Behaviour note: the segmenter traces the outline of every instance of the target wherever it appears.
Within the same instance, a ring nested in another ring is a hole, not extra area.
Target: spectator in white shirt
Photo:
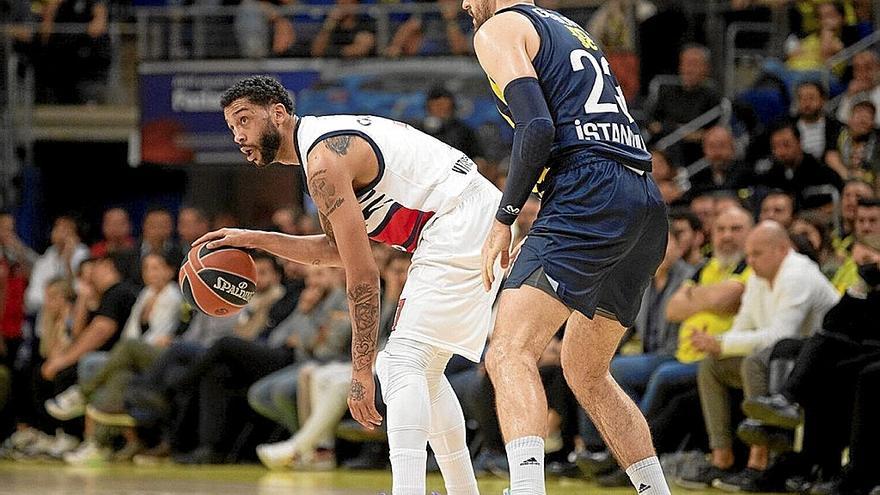
[[[850,118],[852,109],[855,103],[864,100],[870,100],[876,107],[880,108],[880,78],[878,74],[880,70],[880,60],[875,52],[867,50],[854,55],[852,63],[853,78],[849,84],[847,90],[842,97],[837,112],[837,119],[842,123],[848,123]],[[875,125],[880,127],[880,111],[875,116]]]
[[[787,233],[777,222],[768,221],[760,224],[751,234],[746,244],[747,261],[755,275],[748,280],[740,309],[734,321],[731,331],[723,335],[720,341],[721,357],[743,356],[772,347],[775,342],[784,338],[807,337],[820,329],[824,315],[838,301],[839,296],[830,283],[822,274],[815,263],[805,256],[794,251]]]
[[[766,446],[752,446],[746,470],[734,473],[733,432],[731,416],[731,389],[743,389],[747,399],[768,393],[767,372],[770,351],[775,343],[781,339],[809,336],[820,328],[825,313],[838,302],[839,296],[832,285],[822,274],[818,266],[805,256],[795,252],[785,229],[776,221],[763,221],[751,232],[746,242],[747,261],[753,272],[746,285],[741,304],[730,331],[718,336],[697,332],[692,337],[692,345],[711,355],[700,364],[698,375],[700,399],[712,451],[711,466],[707,466],[700,481],[727,488],[750,490],[759,482],[768,463],[769,452]]]
[[[31,314],[37,313],[42,306],[46,283],[56,278],[62,278],[72,281],[78,267],[81,262],[89,257],[90,252],[87,246],[83,244],[78,232],[76,219],[69,216],[60,216],[55,220],[50,236],[51,245],[34,265],[27,290],[25,294],[26,311]]]
[[[175,277],[179,260],[168,254],[160,253],[150,253],[142,260],[142,275],[145,286],[140,292],[122,332],[122,339],[142,340],[151,345],[165,347],[169,345],[180,322],[182,296]]]

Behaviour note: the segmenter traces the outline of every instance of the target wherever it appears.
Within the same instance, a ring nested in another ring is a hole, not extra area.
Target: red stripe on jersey
[[[406,298],[401,298],[398,303],[394,318],[391,329],[392,333],[396,329],[402,310],[406,300]]]
[[[384,243],[411,253],[416,249],[421,232],[428,221],[435,213],[409,209],[397,204],[389,212],[389,216],[382,222],[381,229],[370,233],[370,238],[375,241]]]

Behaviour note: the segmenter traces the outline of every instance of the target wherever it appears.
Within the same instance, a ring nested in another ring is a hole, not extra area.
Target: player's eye
[[[242,117],[240,120],[240,124],[243,125],[245,125],[247,122],[247,117]]]

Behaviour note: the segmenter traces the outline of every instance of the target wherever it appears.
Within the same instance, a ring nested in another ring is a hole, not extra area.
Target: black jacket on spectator
[[[358,33],[363,32],[376,33],[376,24],[373,19],[365,15],[358,15],[354,26],[350,29],[346,28],[342,22],[338,23],[334,28],[330,35],[330,39],[325,52],[324,56],[329,57],[341,57],[343,48],[353,43]],[[371,55],[375,53],[375,48],[371,51]]]
[[[867,340],[876,340],[880,345],[880,327],[878,323],[880,319],[880,290],[872,290],[865,298],[855,297],[847,293],[843,295],[839,302],[826,313],[823,322],[823,329],[827,332],[839,334],[857,342],[863,342]]]
[[[104,316],[114,321],[117,325],[117,331],[97,350],[104,351],[110,351],[115,344],[119,341],[123,328],[130,314],[137,297],[138,292],[134,287],[125,282],[120,282],[107,289],[102,296],[98,308],[91,316]]]
[[[803,206],[804,201],[803,190],[809,187],[830,184],[840,191],[843,186],[843,180],[833,169],[818,161],[811,155],[804,153],[802,163],[794,169],[786,169],[782,164],[775,161],[771,162],[767,168],[762,167],[760,161],[757,167],[755,182],[771,188],[779,189],[796,194],[799,205]]]
[[[463,152],[472,159],[483,156],[477,135],[470,127],[458,118],[442,121],[435,123],[426,118],[416,126],[426,133],[451,146]]]
[[[693,88],[685,88],[679,85],[661,86],[651,105],[650,117],[652,121],[660,123],[661,129],[657,135],[651,137],[655,140],[674,131],[682,125],[691,121],[719,104],[721,96],[715,89],[707,85],[703,85]],[[698,160],[701,156],[702,151],[700,143],[692,140],[684,140],[666,150],[673,156],[673,160],[683,164],[689,164]],[[706,129],[715,123],[717,119],[702,126]]]
[[[733,190],[748,187],[754,183],[752,171],[742,162],[736,161],[730,164],[721,182],[716,182],[711,165],[703,161],[697,163],[705,165],[688,178],[691,185],[690,192],[692,197],[706,191],[721,190]]]
[[[843,296],[837,305],[830,309],[823,320],[823,330],[802,342],[802,347],[795,361],[794,366],[781,391],[788,400],[799,403],[804,409],[805,416],[803,444],[800,456],[808,466],[816,465],[824,469],[827,475],[833,475],[840,470],[841,453],[850,441],[851,425],[855,424],[853,416],[853,404],[859,375],[865,367],[880,362],[880,330],[876,323],[880,317],[880,291],[874,290],[865,297],[852,296],[849,292]]]
[[[655,103],[651,111],[651,120],[659,122],[663,125],[662,134],[667,134],[683,124],[689,122],[719,104],[721,97],[716,90],[708,86],[701,86],[689,89],[679,86],[662,86],[658,92]]]
[[[819,160],[825,159],[824,158],[825,153],[836,148],[838,137],[843,127],[833,115],[824,114],[824,135],[825,141],[824,148],[822,152],[822,156],[816,158]],[[804,144],[804,131],[798,124],[799,119],[795,117],[790,120],[793,125],[797,126],[801,134],[802,148]],[[769,137],[767,137],[768,145],[769,148]]]

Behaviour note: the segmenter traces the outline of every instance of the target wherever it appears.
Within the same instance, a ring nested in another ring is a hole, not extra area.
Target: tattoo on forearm
[[[352,379],[350,391],[350,399],[357,401],[362,401],[365,397],[365,386],[355,379]]]
[[[346,155],[352,140],[352,136],[348,135],[342,135],[328,138],[323,141],[326,147],[338,155],[342,156]]]
[[[376,352],[377,342],[379,311],[379,293],[378,288],[375,284],[361,283],[348,291],[348,297],[353,317],[352,356],[352,363],[354,371],[360,371],[371,366]]]

